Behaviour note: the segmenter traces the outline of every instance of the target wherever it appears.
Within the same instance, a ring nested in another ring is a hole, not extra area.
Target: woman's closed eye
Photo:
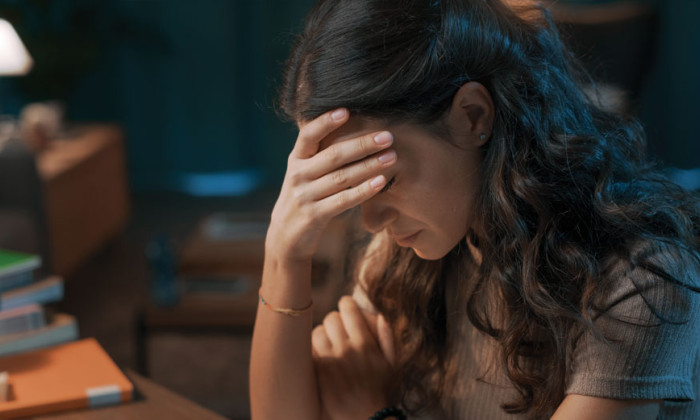
[[[380,193],[384,193],[388,191],[393,185],[395,182],[396,177],[392,177],[382,189],[380,192]]]

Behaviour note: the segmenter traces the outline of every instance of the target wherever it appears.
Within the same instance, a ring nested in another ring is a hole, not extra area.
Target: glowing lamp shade
[[[24,75],[28,73],[33,65],[33,61],[18,35],[10,23],[4,19],[0,19],[0,75],[10,76],[15,75]]]

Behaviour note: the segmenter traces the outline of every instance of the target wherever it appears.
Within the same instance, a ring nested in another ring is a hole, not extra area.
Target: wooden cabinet
[[[76,134],[66,139],[58,139],[52,142],[51,147],[38,157],[37,166],[43,185],[44,203],[48,238],[50,270],[58,275],[68,275],[82,263],[96,250],[125,228],[129,211],[129,201],[127,183],[123,132],[118,125],[100,125],[89,125],[79,128]]]

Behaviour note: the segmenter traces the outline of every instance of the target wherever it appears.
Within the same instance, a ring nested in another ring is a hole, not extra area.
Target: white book
[[[0,337],[0,357],[15,354],[77,340],[79,336],[78,326],[75,317],[66,314],[58,313],[52,319],[46,326],[32,331],[4,336]]]

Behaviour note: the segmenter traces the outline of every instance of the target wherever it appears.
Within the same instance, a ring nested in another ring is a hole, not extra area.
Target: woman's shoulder
[[[700,315],[700,263],[697,250],[659,241],[637,242],[627,253],[608,260],[609,266],[602,281],[610,286],[599,293],[593,306],[592,321],[596,328],[582,336],[575,347],[574,362],[567,393],[617,398],[668,399],[686,400],[694,397],[694,388],[700,385],[694,382],[697,376],[700,335],[700,323],[694,322]]]
[[[601,287],[593,301],[594,306],[600,314],[623,315],[625,319],[633,316],[651,322],[667,321],[676,322],[700,310],[700,253],[691,247],[662,240],[637,241],[603,263],[601,269]]]
[[[615,280],[624,279],[643,282],[656,282],[660,280],[665,280],[672,285],[685,286],[690,289],[700,287],[700,250],[685,244],[663,239],[647,239],[634,241],[603,261],[601,265],[601,276],[615,283]]]

